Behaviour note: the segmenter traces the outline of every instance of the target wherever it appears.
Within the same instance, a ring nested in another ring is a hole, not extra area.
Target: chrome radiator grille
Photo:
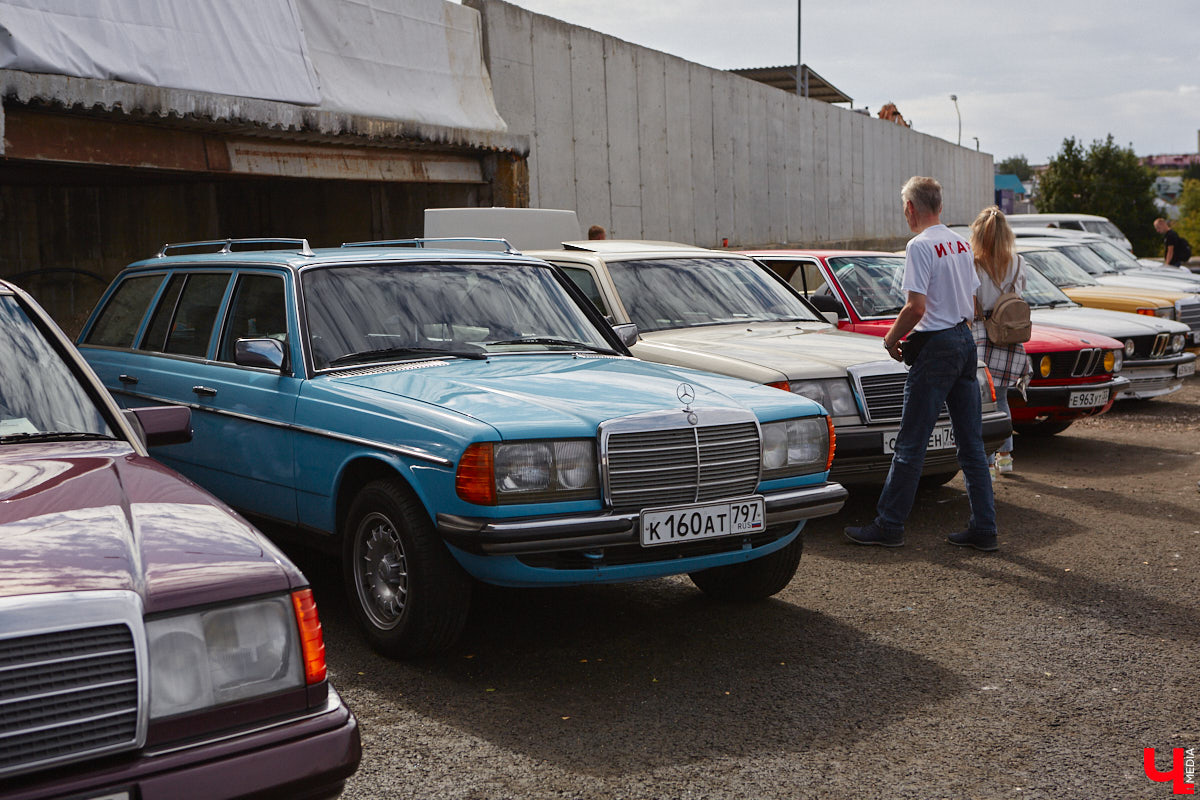
[[[884,375],[861,375],[860,380],[864,400],[870,421],[875,422],[891,420],[900,420],[903,406],[903,399],[906,374],[886,374]]]
[[[757,425],[751,421],[731,424],[611,433],[606,440],[606,478],[610,503],[617,508],[637,508],[688,503],[749,495],[754,493],[758,485],[761,450]]]
[[[1177,304],[1177,313],[1179,321],[1185,323],[1194,331],[1200,330],[1200,302],[1190,301],[1179,301]]]
[[[129,626],[117,624],[0,639],[0,776],[45,764],[77,760],[93,755],[136,746],[138,739],[139,690],[136,645]]]

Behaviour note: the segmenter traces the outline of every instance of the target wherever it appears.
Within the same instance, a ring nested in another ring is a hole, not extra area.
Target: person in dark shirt
[[[1190,244],[1185,239],[1172,229],[1170,224],[1165,218],[1159,218],[1154,221],[1155,230],[1164,237],[1165,252],[1164,257],[1164,265],[1175,266],[1186,268],[1186,264],[1191,256]]]

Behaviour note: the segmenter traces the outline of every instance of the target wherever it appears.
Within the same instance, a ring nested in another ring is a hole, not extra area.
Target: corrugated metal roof
[[[733,73],[796,94],[796,65],[777,66],[728,70]],[[801,65],[808,76],[808,98],[830,103],[851,103],[853,99],[835,87],[806,65]]]

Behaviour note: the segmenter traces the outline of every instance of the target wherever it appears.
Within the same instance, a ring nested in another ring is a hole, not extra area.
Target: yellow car
[[[1019,244],[1017,248],[1028,264],[1056,285],[1072,300],[1084,306],[1130,312],[1181,321],[1189,326],[1188,350],[1200,353],[1200,295],[1181,291],[1132,287],[1102,285],[1068,257],[1052,248],[1041,246],[1023,246]]]

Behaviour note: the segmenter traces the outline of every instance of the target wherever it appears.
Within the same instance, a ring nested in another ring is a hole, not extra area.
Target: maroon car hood
[[[136,455],[127,444],[114,442],[8,445],[0,447],[0,597],[52,592],[107,589],[133,590],[142,596],[146,613],[290,589],[303,579],[255,529],[206,492],[155,461]]]

